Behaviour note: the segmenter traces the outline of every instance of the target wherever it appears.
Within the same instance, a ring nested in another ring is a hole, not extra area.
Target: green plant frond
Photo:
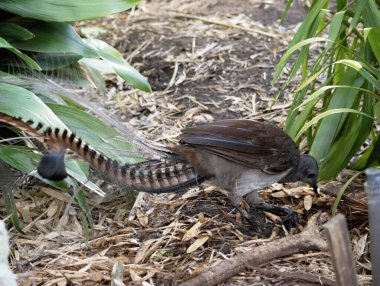
[[[0,8],[20,16],[42,20],[50,22],[52,21],[61,22],[68,22],[84,20],[96,18],[127,10],[138,4],[140,0],[85,0],[81,1],[71,0],[65,0],[64,3],[60,0],[19,0],[15,1],[11,0],[2,0],[0,3]]]
[[[351,160],[371,133],[373,139],[370,146],[352,167],[357,168],[363,168],[380,163],[378,153],[380,149],[379,135],[373,129],[374,113],[378,118],[380,81],[380,47],[379,43],[380,33],[380,16],[379,3],[374,0],[352,1],[338,0],[336,6],[329,5],[329,1],[313,1],[308,14],[276,68],[273,81],[277,81],[286,65],[290,64],[291,68],[289,73],[281,86],[281,90],[286,88],[297,73],[301,75],[301,81],[295,91],[294,98],[285,125],[286,132],[298,142],[306,131],[308,145],[311,153],[319,160],[321,179],[327,179],[335,177]],[[326,46],[316,58],[307,50],[311,43],[325,40]],[[299,50],[298,57],[293,62],[295,50]],[[323,10],[330,6],[330,10]]]
[[[40,65],[44,72],[51,71],[53,71],[70,66],[76,63],[81,59],[84,58],[81,56],[76,54],[70,53],[44,53],[34,52],[36,53],[32,53],[32,56],[35,61]]]
[[[373,116],[372,116],[368,114],[354,109],[344,108],[340,108],[338,109],[331,109],[321,113],[314,117],[308,122],[303,126],[296,136],[296,140],[298,140],[303,133],[309,128],[314,125],[319,121],[324,118],[335,114],[348,113],[353,113],[368,117],[369,118],[374,120]]]
[[[340,88],[345,89],[352,89],[366,93],[370,94],[370,95],[379,100],[380,100],[380,95],[377,94],[372,91],[367,89],[354,86],[350,86],[346,85],[347,86],[341,85],[332,85],[330,86],[324,86],[319,89],[312,94],[304,101],[301,104],[294,108],[294,110],[297,110],[313,101],[323,95],[326,91],[331,89],[332,90]]]
[[[97,52],[99,57],[103,60],[120,76],[127,82],[133,86],[147,92],[152,92],[151,88],[146,78],[144,77],[127,62],[123,58],[119,51],[118,51],[106,43],[102,41],[94,39],[89,39],[84,41],[90,46]]]
[[[335,178],[344,167],[349,163],[351,159],[359,150],[371,131],[373,122],[371,118],[350,113],[344,125],[342,125],[340,132],[329,149],[327,154],[320,164],[320,178],[323,180]]]
[[[41,99],[34,94],[28,90],[18,86],[5,83],[0,83],[0,112],[5,113],[12,116],[17,117],[25,118],[33,120],[36,124],[40,122],[45,124],[47,126],[53,126],[64,129],[67,128],[63,123],[45,104]]]
[[[0,36],[8,41],[8,42],[14,40],[28,40],[33,38],[33,33],[21,26],[13,23],[8,23],[4,22],[6,23],[0,23]]]
[[[339,60],[341,61],[337,61],[336,64],[342,64],[349,67],[354,69],[359,72],[362,76],[374,86],[375,86],[377,90],[380,90],[380,84],[379,80],[373,77],[371,73],[368,72],[363,64],[357,61],[351,60]]]
[[[373,129],[371,132],[371,142],[372,142],[360,157],[356,158],[354,162],[350,164],[350,168],[356,170],[363,170],[367,168],[372,166],[372,164],[374,164],[379,165],[380,163],[378,154],[380,154],[380,145],[379,136],[380,134],[375,135]]]
[[[314,20],[316,20],[322,9],[327,8],[329,0],[323,0],[321,1],[314,1],[312,6],[308,14],[297,31],[294,37],[289,46],[290,47],[298,43],[303,39],[308,36],[310,37],[311,36],[309,33],[313,24],[317,21]]]
[[[375,135],[377,136],[372,136],[372,142],[371,144],[359,158],[353,163],[352,162],[351,168],[355,170],[363,170],[371,167],[375,167],[380,165],[380,134]]]
[[[365,5],[363,10],[362,11],[362,17],[365,27],[375,27],[379,28],[380,26],[380,16],[379,3],[376,3],[375,0],[367,0],[368,5]]]
[[[294,92],[296,93],[305,88],[311,83],[317,79],[320,75],[328,69],[328,66],[324,67],[323,67],[319,70],[313,74],[308,78],[303,81],[300,85]]]
[[[352,182],[355,178],[356,178],[361,174],[364,172],[358,172],[352,176],[341,188],[338,193],[333,205],[331,209],[332,215],[333,216],[335,216],[337,209],[342,198],[347,188]]]
[[[299,131],[305,123],[312,113],[315,104],[314,102],[310,102],[309,104],[305,106],[303,110],[298,114],[294,110],[290,113],[288,118],[290,118],[293,120],[289,120],[290,124],[285,126],[285,131],[297,142],[299,141],[300,137],[296,137]]]
[[[380,35],[380,28],[376,27],[378,28],[371,28],[367,29],[368,40],[370,45],[372,49],[371,49],[376,58],[378,65],[380,62],[380,41],[379,43]],[[377,71],[378,71],[378,69],[374,69]]]
[[[312,43],[321,42],[325,42],[329,41],[328,39],[320,37],[315,37],[317,38],[312,38],[301,41],[298,43],[289,48],[284,54],[277,65],[275,73],[273,77],[273,81],[277,81],[283,70],[283,69],[289,60],[292,54],[300,48],[311,44]]]
[[[284,13],[283,13],[279,23],[279,25],[282,25],[284,21],[284,20],[286,17],[288,12],[292,5],[294,1],[295,0],[291,0],[287,1],[287,2]]]
[[[12,45],[21,50],[43,53],[70,53],[84,57],[97,57],[97,53],[83,41],[72,26],[68,23],[48,22],[50,23],[35,20],[27,19],[17,20],[16,23],[33,33],[34,37],[28,40],[18,40],[12,41]]]
[[[317,2],[313,4],[311,9],[303,22],[297,31],[293,39],[289,45],[289,49],[293,49],[293,47],[293,46],[299,44],[303,39],[318,38],[314,36],[323,30],[320,28],[322,22],[323,24],[325,17],[327,11],[322,9],[327,7],[329,1],[324,0],[322,1],[314,1]],[[290,56],[285,53],[282,57],[279,62],[276,66],[275,72],[273,76],[272,83],[276,82],[279,78],[282,73],[284,68],[287,63]],[[291,76],[287,76],[287,81],[290,82],[290,79],[294,77],[295,72],[304,60],[304,59],[307,54],[308,46],[302,48],[296,62],[292,67]],[[294,49],[294,51],[289,54],[291,54],[298,49]],[[286,87],[286,84],[282,85]]]
[[[368,0],[362,0],[360,1],[355,1],[355,7],[353,10],[353,17],[349,27],[350,29],[354,29],[356,27],[360,20],[360,16],[361,16],[364,9],[368,4]]]
[[[24,54],[20,51],[5,40],[4,38],[0,37],[0,49],[3,48],[4,48],[15,54],[16,56],[24,62],[31,68],[37,70],[42,70],[40,66],[32,59],[28,56]]]
[[[329,41],[326,44],[326,48],[330,48],[333,43],[335,43],[336,40],[338,36],[342,29],[342,24],[345,14],[346,11],[340,11],[334,15],[331,21],[330,26],[328,37]]]

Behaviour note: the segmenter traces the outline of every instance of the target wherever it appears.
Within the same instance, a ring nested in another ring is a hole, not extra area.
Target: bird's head
[[[319,170],[317,162],[311,155],[306,154],[302,154],[300,157],[298,165],[297,170],[293,176],[293,181],[301,181],[310,185],[313,189],[315,193],[318,193],[318,188],[317,184],[318,176],[318,172]]]

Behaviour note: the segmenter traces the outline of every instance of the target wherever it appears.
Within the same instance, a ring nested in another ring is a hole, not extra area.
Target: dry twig
[[[300,280],[304,280],[310,282],[319,283],[322,285],[327,285],[332,286],[336,285],[335,281],[326,277],[321,276],[316,274],[298,271],[293,272],[285,271],[281,271],[274,269],[265,269],[258,267],[248,267],[251,269],[268,276],[277,276],[290,278]]]
[[[219,284],[242,271],[249,265],[256,266],[266,263],[274,259],[294,254],[294,253],[303,252],[311,250],[327,250],[327,242],[320,236],[319,227],[322,221],[322,216],[319,214],[315,214],[310,220],[304,231],[298,234],[276,240],[255,248],[248,252],[239,255],[229,260],[220,263],[212,267],[195,277],[180,284],[180,286],[215,285]]]

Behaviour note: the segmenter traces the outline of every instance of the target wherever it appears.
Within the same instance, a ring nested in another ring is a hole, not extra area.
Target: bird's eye
[[[310,179],[315,178],[315,174],[311,173],[313,174],[309,174],[307,177]]]

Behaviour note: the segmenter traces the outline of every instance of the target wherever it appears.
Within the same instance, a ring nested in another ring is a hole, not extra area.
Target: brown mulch
[[[86,239],[82,224],[83,214],[73,198],[36,182],[21,185],[15,194],[16,204],[23,221],[23,234],[11,228],[11,266],[18,277],[20,285],[110,285],[112,271],[124,270],[123,281],[125,285],[175,285],[222,261],[278,238],[300,232],[312,215],[319,211],[329,213],[336,193],[352,174],[345,170],[335,181],[320,185],[325,193],[315,197],[309,188],[298,184],[274,185],[261,193],[267,202],[290,207],[300,215],[300,224],[289,231],[275,221],[279,218],[269,213],[258,213],[258,224],[254,227],[242,219],[229,203],[225,192],[208,185],[193,189],[173,199],[174,194],[158,195],[139,194],[134,204],[121,192],[114,193],[102,201],[95,194],[87,193],[89,203],[93,208],[91,214],[94,224]],[[292,97],[291,90],[286,90],[276,99],[279,83],[272,87],[271,80],[275,66],[291,39],[297,25],[306,14],[307,8],[297,0],[282,28],[277,25],[286,5],[284,1],[232,0],[216,1],[156,0],[141,2],[137,9],[96,20],[80,23],[77,27],[85,35],[90,27],[103,34],[97,35],[121,51],[129,62],[149,79],[154,92],[148,94],[134,89],[114,77],[109,77],[107,94],[93,99],[106,107],[122,121],[135,128],[139,135],[154,141],[166,144],[175,143],[181,128],[193,124],[228,118],[266,119],[283,126]],[[222,285],[317,285],[304,272],[328,281],[335,280],[332,265],[328,252],[310,252],[297,254],[272,261],[260,267],[252,267],[225,281]],[[371,285],[366,208],[362,181],[356,179],[349,189],[350,196],[341,203],[340,211],[347,215],[360,285]],[[106,186],[105,191],[116,187]]]

